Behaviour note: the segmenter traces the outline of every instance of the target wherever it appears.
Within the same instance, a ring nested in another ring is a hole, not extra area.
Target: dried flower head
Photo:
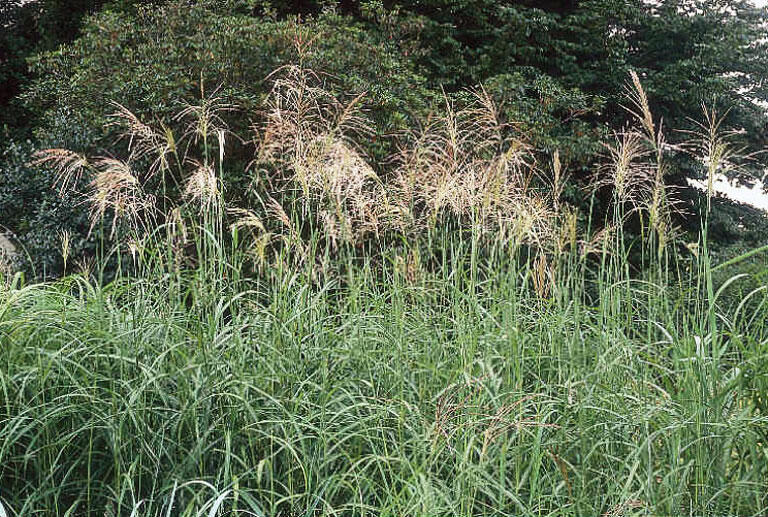
[[[390,190],[394,199],[392,204],[398,208],[390,212],[399,215],[405,220],[395,221],[396,227],[401,228],[410,224],[418,228],[432,226],[442,217],[448,215],[468,221],[483,231],[509,224],[516,217],[515,210],[527,204],[523,199],[528,195],[526,178],[534,166],[529,146],[509,131],[509,127],[500,121],[498,110],[486,91],[475,92],[473,103],[462,109],[457,109],[446,98],[444,114],[430,118],[421,130],[406,135],[410,143],[401,147],[397,157],[394,185]]]
[[[194,143],[202,142],[206,147],[210,138],[215,135],[219,138],[220,150],[222,154],[224,141],[223,136],[228,130],[223,114],[236,110],[237,106],[227,102],[222,96],[217,94],[218,88],[211,96],[207,96],[201,79],[200,101],[196,104],[187,104],[174,118],[178,121],[186,121],[186,126],[183,138],[191,137]]]
[[[187,179],[184,188],[184,193],[185,197],[197,203],[201,211],[206,211],[219,204],[221,195],[220,182],[213,167],[201,163],[195,162],[195,167],[193,171]]]
[[[150,176],[168,169],[169,156],[176,152],[176,141],[171,129],[162,124],[161,131],[156,130],[139,119],[136,115],[121,104],[113,103],[117,110],[111,116],[110,125],[119,127],[122,131],[121,138],[128,139],[128,147],[132,154],[132,160],[139,160],[148,156],[155,157],[148,171]]]
[[[82,175],[85,170],[89,169],[90,165],[85,156],[65,149],[54,148],[39,151],[34,154],[34,159],[30,164],[35,165],[50,166],[55,170],[56,174],[54,181],[54,185],[58,187],[61,193],[69,190],[80,181]]]
[[[639,206],[641,200],[647,196],[653,176],[653,170],[647,160],[650,155],[645,145],[643,136],[633,130],[615,135],[615,145],[606,145],[608,156],[608,162],[598,169],[598,176],[592,183],[592,188],[612,187],[615,201],[621,204],[629,203],[634,206]]]
[[[91,230],[111,212],[112,215],[110,237],[114,236],[118,221],[125,221],[133,228],[137,230],[143,226],[142,215],[151,215],[151,210],[154,204],[154,198],[144,192],[141,184],[128,163],[112,158],[100,158],[95,162],[94,167],[97,172],[91,182],[88,196],[91,206]]]
[[[360,115],[362,95],[343,103],[323,88],[321,78],[311,71],[295,66],[285,66],[273,74],[273,87],[267,101],[267,110],[264,124],[256,129],[259,146],[258,161],[271,163],[274,172],[271,182],[280,191],[296,193],[304,220],[308,215],[321,224],[326,236],[333,243],[341,240],[350,242],[369,232],[378,230],[380,211],[385,196],[380,181],[355,144],[355,139],[370,132],[369,123]]]

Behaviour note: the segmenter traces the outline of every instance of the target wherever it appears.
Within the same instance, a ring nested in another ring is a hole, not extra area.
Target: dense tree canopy
[[[658,114],[671,127],[682,129],[699,115],[701,102],[716,103],[729,112],[729,126],[746,130],[751,148],[756,150],[766,143],[766,114],[752,99],[768,99],[764,78],[768,72],[768,54],[763,36],[766,29],[766,12],[746,0],[665,0],[661,2],[602,0],[497,1],[485,0],[376,0],[360,1],[294,0],[285,3],[266,0],[204,0],[179,4],[205,6],[207,15],[192,9],[185,23],[176,15],[177,24],[187,23],[186,33],[165,33],[166,43],[158,43],[157,53],[171,47],[175,36],[191,38],[198,26],[201,36],[221,30],[220,42],[236,29],[222,26],[223,17],[238,27],[296,15],[315,16],[333,9],[341,15],[336,24],[341,34],[356,30],[373,45],[391,49],[364,57],[368,62],[364,67],[348,59],[323,59],[323,65],[331,71],[345,70],[346,79],[366,87],[365,75],[380,58],[382,67],[412,67],[433,89],[455,91],[490,80],[522,74],[548,80],[560,105],[577,99],[573,110],[588,114],[592,124],[622,127],[624,115],[620,105],[628,70],[635,70],[642,76]],[[19,1],[7,3],[0,12],[4,24],[10,28],[1,39],[3,96],[0,100],[5,105],[31,75],[24,60],[37,52],[53,50],[79,36],[84,17],[100,10],[124,14],[123,24],[136,24],[140,34],[153,23],[146,13],[136,14],[141,4],[161,4],[165,2],[130,0],[39,0],[22,5]],[[118,59],[115,48],[142,47],[141,39],[120,35],[119,47],[97,46],[106,33],[95,32],[91,21],[82,41],[63,51],[76,60],[76,49],[89,52],[88,60]],[[266,65],[257,45],[244,57],[247,40],[219,66],[220,77],[210,74],[210,82],[225,82],[245,68],[263,70]],[[57,74],[75,74],[90,65],[74,63],[68,71],[57,65]],[[51,85],[48,69],[37,67],[38,76]],[[343,41],[343,35],[324,42],[326,46]],[[605,103],[599,113],[585,108]],[[273,55],[273,64],[287,56]],[[170,55],[184,54],[181,46]],[[115,92],[106,87],[103,95]]]
[[[727,115],[722,127],[739,131],[746,154],[766,149],[768,119],[763,103],[768,99],[768,44],[765,37],[768,12],[745,0],[546,0],[340,0],[172,0],[34,0],[25,4],[17,0],[0,5],[0,22],[5,29],[0,37],[0,123],[9,142],[30,139],[32,148],[58,143],[86,151],[113,144],[107,117],[117,102],[150,119],[166,120],[184,104],[200,96],[201,82],[241,108],[229,121],[236,127],[248,127],[252,110],[268,92],[268,74],[281,65],[297,61],[322,73],[329,89],[344,97],[363,93],[376,133],[360,145],[381,164],[395,147],[392,134],[415,125],[428,113],[444,106],[444,95],[460,104],[470,88],[482,86],[501,104],[503,115],[545,155],[557,150],[577,181],[584,178],[612,131],[620,130],[629,120],[623,107],[629,71],[638,72],[670,142],[676,145],[686,134],[671,129],[692,129],[704,103]],[[49,193],[25,190],[24,210],[11,210],[11,204],[0,203],[4,223],[19,232],[31,226]],[[684,178],[702,174],[701,164],[677,158],[667,180],[684,185]],[[19,185],[18,175],[39,173],[4,162],[0,199],[12,199],[8,185]],[[757,155],[730,174],[759,178],[768,161],[767,155]]]

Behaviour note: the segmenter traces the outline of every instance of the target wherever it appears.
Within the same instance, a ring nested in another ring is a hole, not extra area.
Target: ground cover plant
[[[70,263],[70,234],[59,235],[65,277],[38,285],[5,268],[0,281],[0,515],[216,516],[415,515],[763,515],[768,509],[768,299],[763,248],[713,264],[709,251],[707,211],[698,241],[684,242],[674,227],[675,193],[665,182],[669,147],[637,75],[629,77],[625,100],[632,123],[607,146],[589,195],[610,191],[610,209],[603,218],[568,205],[562,195],[568,172],[556,151],[545,160],[513,125],[503,122],[491,97],[481,88],[468,92],[463,103],[446,98],[445,106],[399,138],[386,175],[378,174],[358,143],[372,132],[362,98],[339,96],[324,89],[322,76],[297,64],[276,69],[249,134],[234,135],[225,124],[227,112],[239,108],[201,86],[200,98],[174,116],[177,132],[161,121],[145,121],[117,103],[110,120],[125,136],[112,155],[90,156],[59,148],[36,153],[33,163],[55,169],[57,189],[85,201],[99,245],[93,261]],[[709,110],[700,132],[689,134],[685,149],[702,161],[711,175],[734,164],[737,149]],[[227,198],[226,170],[235,145],[250,151],[248,205]],[[739,273],[741,264],[762,264]]]

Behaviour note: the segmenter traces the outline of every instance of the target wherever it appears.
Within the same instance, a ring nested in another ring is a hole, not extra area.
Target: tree
[[[28,58],[38,53],[55,49],[60,45],[74,40],[79,34],[80,25],[85,17],[96,12],[107,5],[114,9],[132,9],[136,4],[148,3],[153,0],[4,0],[0,8],[0,26],[3,30],[0,34],[0,127],[7,125],[17,131],[24,128],[23,120],[27,120],[28,116],[23,116],[21,107],[13,101],[31,78],[26,62]]]
[[[652,101],[656,113],[667,128],[691,129],[693,120],[700,120],[702,103],[715,106],[727,116],[725,126],[744,131],[743,143],[749,152],[762,151],[768,140],[768,119],[765,108],[754,101],[768,102],[768,38],[768,8],[756,8],[749,0],[663,0],[656,2],[629,0],[534,1],[530,0],[390,0],[384,4],[390,9],[425,18],[423,40],[427,46],[423,61],[431,73],[429,78],[455,90],[486,81],[498,75],[533,69],[550,78],[564,91],[578,91],[605,101],[598,114],[596,110],[585,113],[583,118],[594,125],[620,129],[628,119],[622,106],[629,71],[634,70],[640,75]],[[764,157],[742,171],[759,175],[768,163]],[[697,172],[682,163],[674,181]],[[671,133],[667,136],[675,143],[682,138],[682,133]]]
[[[622,28],[628,43],[628,65],[641,75],[658,114],[669,128],[690,129],[691,119],[700,120],[702,103],[714,106],[727,115],[723,126],[743,131],[742,142],[748,152],[763,151],[768,143],[768,117],[765,109],[754,101],[768,101],[768,42],[765,37],[768,26],[768,10],[757,8],[747,0],[715,1],[693,0],[665,0],[655,7],[644,6],[641,13],[639,3],[633,16]],[[768,162],[764,156],[741,171],[760,177]],[[670,134],[672,141],[679,141],[684,135]],[[694,173],[689,168],[681,173]]]

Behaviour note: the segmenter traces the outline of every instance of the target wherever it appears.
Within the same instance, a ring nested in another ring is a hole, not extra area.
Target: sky
[[[713,185],[713,189],[731,199],[750,205],[768,212],[768,196],[763,190],[763,182],[756,182],[752,186],[742,185],[738,185],[722,175],[718,175],[714,178]],[[688,180],[689,184],[703,191],[707,190],[706,181]]]
[[[756,182],[752,187],[742,186],[737,186],[723,177],[718,177],[714,183],[715,190],[724,194],[730,198],[756,207],[764,210],[768,213],[768,195],[763,190],[763,186],[767,181],[768,177],[764,177],[762,182]],[[756,6],[763,7],[768,6],[768,0],[752,0]],[[699,182],[698,187],[706,191],[706,186]]]

